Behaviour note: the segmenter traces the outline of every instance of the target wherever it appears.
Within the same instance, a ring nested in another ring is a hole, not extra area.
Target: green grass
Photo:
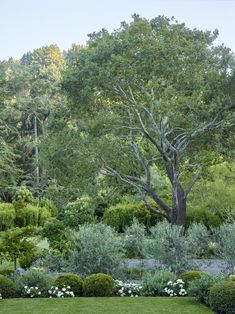
[[[208,314],[212,313],[209,309],[201,305],[191,298],[148,297],[130,298],[111,297],[109,298],[80,298],[58,299],[9,299],[0,301],[0,313],[9,314],[74,314],[78,313],[85,314],[165,314]]]

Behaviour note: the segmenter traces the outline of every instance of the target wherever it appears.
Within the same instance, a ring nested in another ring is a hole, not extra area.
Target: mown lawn
[[[5,314],[74,314],[78,313],[85,314],[152,314],[173,314],[208,314],[212,313],[209,309],[199,304],[191,298],[150,297],[128,298],[108,297],[110,298],[82,298],[60,299],[14,299],[2,300],[0,303],[0,313]]]

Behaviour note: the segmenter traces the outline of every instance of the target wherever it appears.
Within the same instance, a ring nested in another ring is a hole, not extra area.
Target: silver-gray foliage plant
[[[114,274],[117,270],[123,257],[124,250],[123,247],[123,241],[111,227],[101,223],[97,224],[88,224],[82,225],[77,233],[75,233],[75,248],[72,255],[70,267],[73,272],[81,273],[82,274],[87,275],[95,273],[99,273]]]

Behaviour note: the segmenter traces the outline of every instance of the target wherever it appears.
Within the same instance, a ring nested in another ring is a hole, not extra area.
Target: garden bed
[[[116,297],[110,297],[108,298],[82,298],[60,299],[14,299],[2,300],[0,303],[0,312],[8,314],[61,314],[71,314],[75,313],[90,314],[124,314],[122,313],[131,314],[135,314],[139,313],[144,314],[158,313],[165,314],[190,314],[194,313],[201,314],[209,314],[213,312],[204,306],[199,304],[192,298],[186,297],[182,298],[156,297],[122,298]]]

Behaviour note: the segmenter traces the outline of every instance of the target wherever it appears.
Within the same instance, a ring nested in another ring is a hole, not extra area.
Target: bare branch
[[[193,187],[199,177],[201,173],[202,168],[201,165],[197,165],[197,169],[195,173],[191,179],[186,189],[185,190],[185,196],[186,198],[188,194],[189,194]]]

